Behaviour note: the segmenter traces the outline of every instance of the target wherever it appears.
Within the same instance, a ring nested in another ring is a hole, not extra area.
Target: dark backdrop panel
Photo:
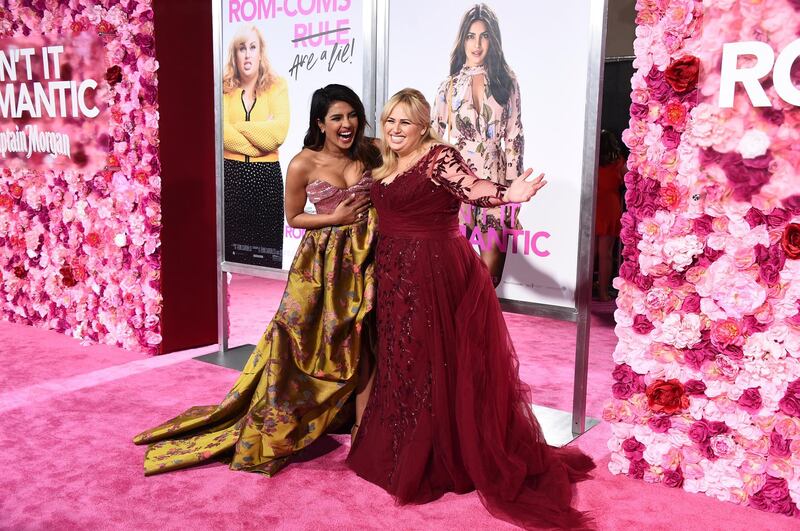
[[[156,55],[159,65],[160,158],[162,170],[162,292],[164,297],[162,319],[162,354],[217,342],[216,305],[216,232],[215,159],[212,34],[211,2],[207,0],[158,0],[153,3],[155,18]]]
[[[619,141],[623,131],[628,128],[629,116],[629,109],[631,102],[631,81],[634,71],[631,58],[624,60],[610,60],[605,63],[603,90],[603,98],[601,120],[601,127],[614,133]],[[627,152],[627,148],[622,144],[623,149]]]

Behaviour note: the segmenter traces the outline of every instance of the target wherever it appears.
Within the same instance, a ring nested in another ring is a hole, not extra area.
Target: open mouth
[[[351,131],[340,131],[337,136],[341,141],[346,143],[352,141],[353,137],[353,132]]]
[[[398,143],[402,142],[405,138],[405,136],[393,135],[389,135],[390,141],[394,143]]]

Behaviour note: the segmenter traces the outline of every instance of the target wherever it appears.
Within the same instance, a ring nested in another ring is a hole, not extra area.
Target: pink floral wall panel
[[[767,42],[776,54],[799,37],[800,2],[785,0],[639,0],[630,127],[623,136],[631,151],[626,178],[628,211],[623,218],[624,262],[615,285],[619,290],[613,395],[603,414],[613,427],[611,471],[795,517],[800,503],[800,314],[800,109],[781,100],[768,76],[761,80],[772,106],[755,108],[742,88],[738,87],[732,109],[718,106],[723,43],[745,41]],[[753,57],[742,57],[741,66],[752,66]]]
[[[5,320],[57,330],[88,342],[101,342],[154,353],[159,350],[161,305],[159,236],[161,223],[157,87],[151,0],[41,0],[29,1],[9,0],[0,11],[0,37],[6,54],[15,47],[65,46],[59,58],[62,80],[96,79],[97,88],[87,91],[87,103],[100,111],[95,120],[73,115],[35,119],[28,113],[16,118],[7,115],[0,122],[0,131],[14,131],[33,123],[43,130],[58,131],[70,137],[69,157],[45,153],[8,153],[0,160],[0,263],[2,274],[0,310]],[[35,82],[48,83],[40,75],[16,80],[13,90],[17,95],[21,85]],[[33,71],[42,63],[42,57],[34,58]],[[5,95],[7,79],[0,86]]]

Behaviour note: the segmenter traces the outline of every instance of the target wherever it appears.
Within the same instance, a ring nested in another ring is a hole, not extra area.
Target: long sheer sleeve
[[[524,137],[521,116],[521,99],[519,87],[516,79],[513,79],[512,91],[509,96],[508,107],[508,114],[506,118],[506,125],[504,133],[504,147],[506,158],[506,182],[511,182],[524,172]]]
[[[451,77],[449,77],[439,86],[432,110],[431,122],[431,126],[433,130],[439,137],[443,137],[447,131],[449,115],[447,101],[447,94],[451,86]]]
[[[451,146],[442,144],[431,148],[438,151],[433,155],[430,169],[430,177],[434,182],[443,187],[460,201],[482,207],[493,207],[507,204],[502,198],[507,186],[495,183],[491,180],[478,178],[458,151]]]

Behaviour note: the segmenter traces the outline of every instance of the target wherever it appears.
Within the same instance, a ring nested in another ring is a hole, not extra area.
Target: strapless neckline
[[[371,178],[366,173],[362,175],[361,179],[352,185],[344,187],[337,186],[325,180],[316,178],[312,180],[308,183],[308,186],[315,185],[320,185],[320,184],[329,186],[338,190],[345,191],[349,190],[358,186],[362,184],[365,180]]]

